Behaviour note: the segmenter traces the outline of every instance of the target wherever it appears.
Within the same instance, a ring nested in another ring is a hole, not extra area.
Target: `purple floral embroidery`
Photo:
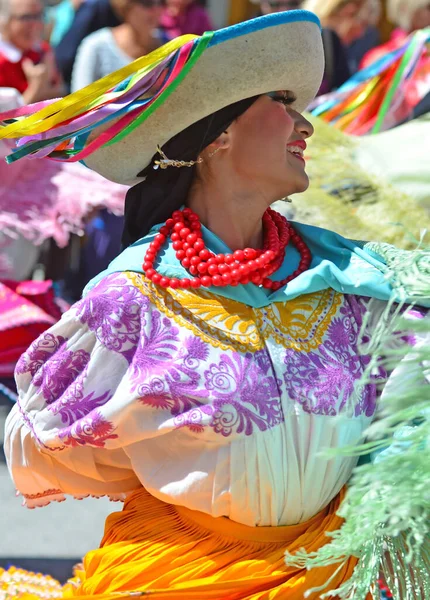
[[[30,373],[33,378],[38,371],[50,357],[58,351],[66,342],[66,338],[54,335],[48,331],[43,334],[31,344],[27,352],[22,355],[17,364],[15,373],[18,374]]]
[[[152,376],[164,373],[173,361],[173,357],[178,351],[179,342],[178,337],[179,331],[168,318],[162,316],[155,308],[151,313],[149,326],[142,329],[138,346],[133,357],[130,368],[132,386],[130,387],[132,392],[138,390],[139,395],[142,395],[141,391],[141,386]]]
[[[346,296],[346,301],[340,312],[340,316],[334,319],[328,328],[326,340],[317,350],[309,353],[301,353],[290,350],[286,351],[284,361],[286,367],[284,379],[289,396],[301,405],[304,410],[309,413],[334,416],[343,408],[354,392],[357,396],[358,400],[355,409],[355,415],[364,414],[371,417],[375,412],[377,392],[376,381],[384,376],[382,370],[374,376],[375,383],[359,387],[359,381],[370,358],[360,354],[358,348],[360,330],[367,307],[365,299],[353,296]]]
[[[97,395],[93,392],[85,396],[83,392],[83,380],[76,380],[67,390],[65,394],[48,408],[55,414],[59,414],[63,423],[69,425],[78,420],[86,416],[96,409],[108,402],[112,396],[109,391],[101,395]]]
[[[208,397],[208,391],[199,389],[200,373],[200,367],[202,362],[207,359],[209,351],[204,342],[197,338],[189,337],[178,350],[177,356],[173,357],[165,367],[165,373],[161,376],[149,377],[148,382],[139,386],[138,390],[141,397],[140,401],[144,404],[158,409],[169,410],[173,416],[178,417],[193,409],[193,407],[201,405],[203,400]]]
[[[85,368],[90,359],[90,354],[83,349],[74,352],[63,346],[37,371],[33,379],[33,384],[41,389],[43,395],[48,404],[54,403],[61,396]]]
[[[213,404],[214,411],[211,426],[215,432],[227,437],[233,433],[251,435],[255,426],[262,432],[279,424],[284,421],[280,399],[279,381],[263,372],[252,354],[248,353],[244,357],[237,353],[232,356],[223,354],[218,364],[213,363],[205,373],[206,387],[215,397]]]
[[[82,323],[87,324],[90,330],[96,334],[98,340],[109,350],[122,354],[130,364],[141,334],[141,327],[144,323],[143,313],[147,313],[150,307],[150,301],[123,276],[117,274],[107,277],[97,286],[81,301],[76,305],[77,315]]]
[[[106,420],[99,411],[95,410],[86,417],[79,420],[59,433],[59,438],[65,446],[74,447],[88,445],[94,446],[99,448],[104,447],[107,440],[117,439],[119,435],[113,434],[114,428],[113,424]]]

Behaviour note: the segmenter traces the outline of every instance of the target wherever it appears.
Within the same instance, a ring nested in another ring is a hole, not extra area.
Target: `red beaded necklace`
[[[251,282],[259,286],[276,291],[310,267],[312,253],[284,216],[269,208],[263,215],[264,245],[260,251],[250,248],[238,250],[231,254],[214,254],[207,249],[202,238],[201,224],[198,216],[189,207],[181,211],[175,211],[156,236],[146,252],[143,270],[147,278],[163,288],[183,289],[216,286],[221,287],[229,285],[247,284]],[[183,267],[194,277],[182,279],[170,278],[161,275],[153,268],[158,253],[167,240],[169,235],[177,256]],[[298,269],[288,277],[280,281],[273,281],[268,278],[280,268],[284,260],[286,247],[291,240],[300,253],[301,259]]]

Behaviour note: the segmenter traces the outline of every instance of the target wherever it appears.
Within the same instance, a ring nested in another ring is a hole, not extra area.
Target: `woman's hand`
[[[43,92],[47,85],[49,74],[48,66],[43,60],[40,64],[35,64],[28,58],[23,60],[22,67],[26,78],[28,82],[28,86],[23,95],[26,104],[42,100]]]

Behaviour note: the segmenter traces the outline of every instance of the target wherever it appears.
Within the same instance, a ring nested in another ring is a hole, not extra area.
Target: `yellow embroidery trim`
[[[271,338],[283,347],[308,352],[320,345],[327,330],[342,301],[342,295],[332,290],[325,290],[302,296],[294,300],[283,303],[275,303],[266,307],[255,309],[236,301],[211,294],[204,290],[166,290],[153,285],[142,274],[126,273],[132,284],[155,305],[158,310],[212,346],[226,350],[248,351],[255,352],[263,348],[266,340]]]

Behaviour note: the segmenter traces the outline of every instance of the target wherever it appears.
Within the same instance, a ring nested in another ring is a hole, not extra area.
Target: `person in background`
[[[23,96],[23,100],[27,104],[60,96],[65,92],[56,66],[54,55],[49,45],[43,41],[44,23],[43,3],[39,0],[0,0],[0,87],[14,88]]]
[[[48,21],[51,28],[50,38],[49,36],[51,46],[56,47],[70,28],[74,20],[77,11],[84,0],[62,0],[58,5],[48,8]]]
[[[115,27],[121,24],[121,20],[115,11],[111,0],[85,0],[80,6],[76,13],[72,24],[67,32],[56,47],[55,52],[57,63],[67,87],[70,88],[73,67],[78,47],[84,38],[95,31],[107,27]]]
[[[71,88],[72,92],[84,87],[112,72],[121,68],[136,59],[152,51],[161,45],[161,41],[157,31],[161,15],[162,0],[112,0],[112,6],[123,22],[117,27],[100,29],[86,37],[79,46],[72,73]]]
[[[382,9],[381,0],[368,0],[362,10],[367,12],[367,14],[363,13],[363,21],[368,24],[362,36],[351,42],[347,48],[349,64],[352,72],[359,71],[361,61],[366,54],[381,43],[380,34],[378,27],[379,22],[381,18]]]
[[[212,30],[213,28],[209,15],[206,9],[194,0],[166,0],[166,6],[163,12],[160,23],[163,31],[167,40],[186,34],[202,35],[206,31]]]
[[[323,81],[318,95],[327,93],[339,87],[350,77],[350,72],[346,52],[338,35],[332,28],[325,28],[323,31],[323,40],[326,66]],[[304,8],[302,0],[252,0],[253,4],[260,4],[260,15],[264,15],[277,12]],[[305,7],[315,13],[321,18],[317,5],[319,3],[324,4],[327,0],[311,0],[312,8]]]
[[[299,9],[302,3],[302,0],[266,0],[259,2],[259,0],[251,0],[256,4],[260,4],[260,15],[269,14],[273,12],[278,12]]]
[[[387,5],[387,15],[389,20],[395,27],[390,39],[387,43],[381,45],[366,54],[361,64],[362,69],[363,68],[374,62],[386,53],[394,50],[401,46],[409,35],[416,30],[423,29],[430,26],[430,0],[388,0]]]
[[[104,28],[94,32],[84,39],[79,47],[72,72],[71,91],[76,91],[86,86],[112,72],[117,70],[143,55],[147,54],[161,45],[158,27],[163,3],[159,0],[112,0],[112,6],[124,23],[112,28]],[[86,239],[81,251],[79,269],[79,288],[83,286],[98,273],[106,268],[111,261],[118,255],[121,247],[121,237],[124,221],[122,216],[117,216],[103,208],[86,226]]]

